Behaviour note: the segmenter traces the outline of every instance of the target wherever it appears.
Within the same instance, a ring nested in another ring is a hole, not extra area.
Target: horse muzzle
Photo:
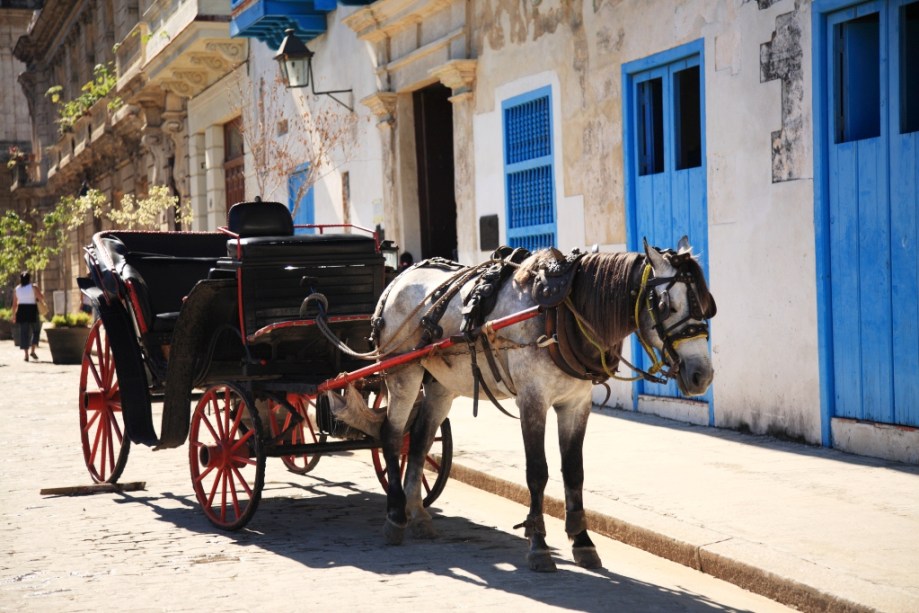
[[[714,371],[709,360],[700,361],[681,362],[677,372],[677,382],[680,389],[683,394],[689,396],[698,396],[704,394],[709,387],[713,379]]]

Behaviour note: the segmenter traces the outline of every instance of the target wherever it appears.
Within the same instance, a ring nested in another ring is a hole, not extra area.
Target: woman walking
[[[39,360],[36,352],[40,334],[40,321],[38,306],[38,302],[44,299],[40,290],[31,283],[31,277],[29,272],[23,272],[20,276],[20,285],[16,287],[12,303],[13,317],[13,323],[19,324],[19,346],[24,350],[24,360],[28,362],[30,355],[35,360]]]

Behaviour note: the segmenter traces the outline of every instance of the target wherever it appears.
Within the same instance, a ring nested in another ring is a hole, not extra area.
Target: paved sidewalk
[[[594,409],[585,440],[585,500],[590,528],[626,543],[698,569],[802,610],[842,610],[919,611],[919,468],[770,438],[695,426],[620,410]],[[455,447],[453,477],[525,503],[529,500],[525,485],[525,461],[519,423],[501,414],[486,401],[480,402],[478,418],[473,419],[471,401],[458,399],[450,414]],[[547,492],[547,512],[560,517],[564,509],[555,420],[550,414],[546,437],[550,476]],[[550,545],[567,548],[565,534],[548,534]]]
[[[591,417],[585,443],[585,499],[591,530],[736,584],[802,610],[821,611],[869,610],[919,612],[919,468],[731,431],[698,427],[629,412],[597,409]],[[461,398],[450,413],[454,440],[454,464],[452,477],[527,505],[525,462],[518,422],[501,414],[487,402],[480,403],[478,418],[472,418],[472,401]],[[46,342],[40,350],[43,365],[27,365],[8,341],[1,347],[7,382],[30,385],[36,397],[26,414],[15,400],[9,408],[21,420],[41,417],[44,405],[61,401],[54,393],[45,398],[41,384],[28,374],[34,367],[45,373],[74,378],[75,367],[50,367]],[[554,418],[550,416],[546,438],[551,477],[547,492],[547,512],[560,517],[564,509]],[[570,555],[566,538],[557,523],[548,536],[549,543]],[[612,567],[617,560],[604,559],[605,566]],[[42,437],[41,428],[32,435]]]

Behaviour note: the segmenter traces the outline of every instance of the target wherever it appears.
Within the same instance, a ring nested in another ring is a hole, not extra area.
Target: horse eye
[[[669,319],[671,312],[671,304],[669,292],[665,290],[658,296],[658,305],[659,317],[663,320]]]

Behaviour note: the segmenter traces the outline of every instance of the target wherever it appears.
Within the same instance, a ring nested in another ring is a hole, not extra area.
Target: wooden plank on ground
[[[60,487],[56,488],[47,488],[40,490],[40,495],[55,496],[70,496],[89,495],[99,493],[109,493],[145,490],[145,482],[131,482],[129,483],[103,483],[88,485]]]

